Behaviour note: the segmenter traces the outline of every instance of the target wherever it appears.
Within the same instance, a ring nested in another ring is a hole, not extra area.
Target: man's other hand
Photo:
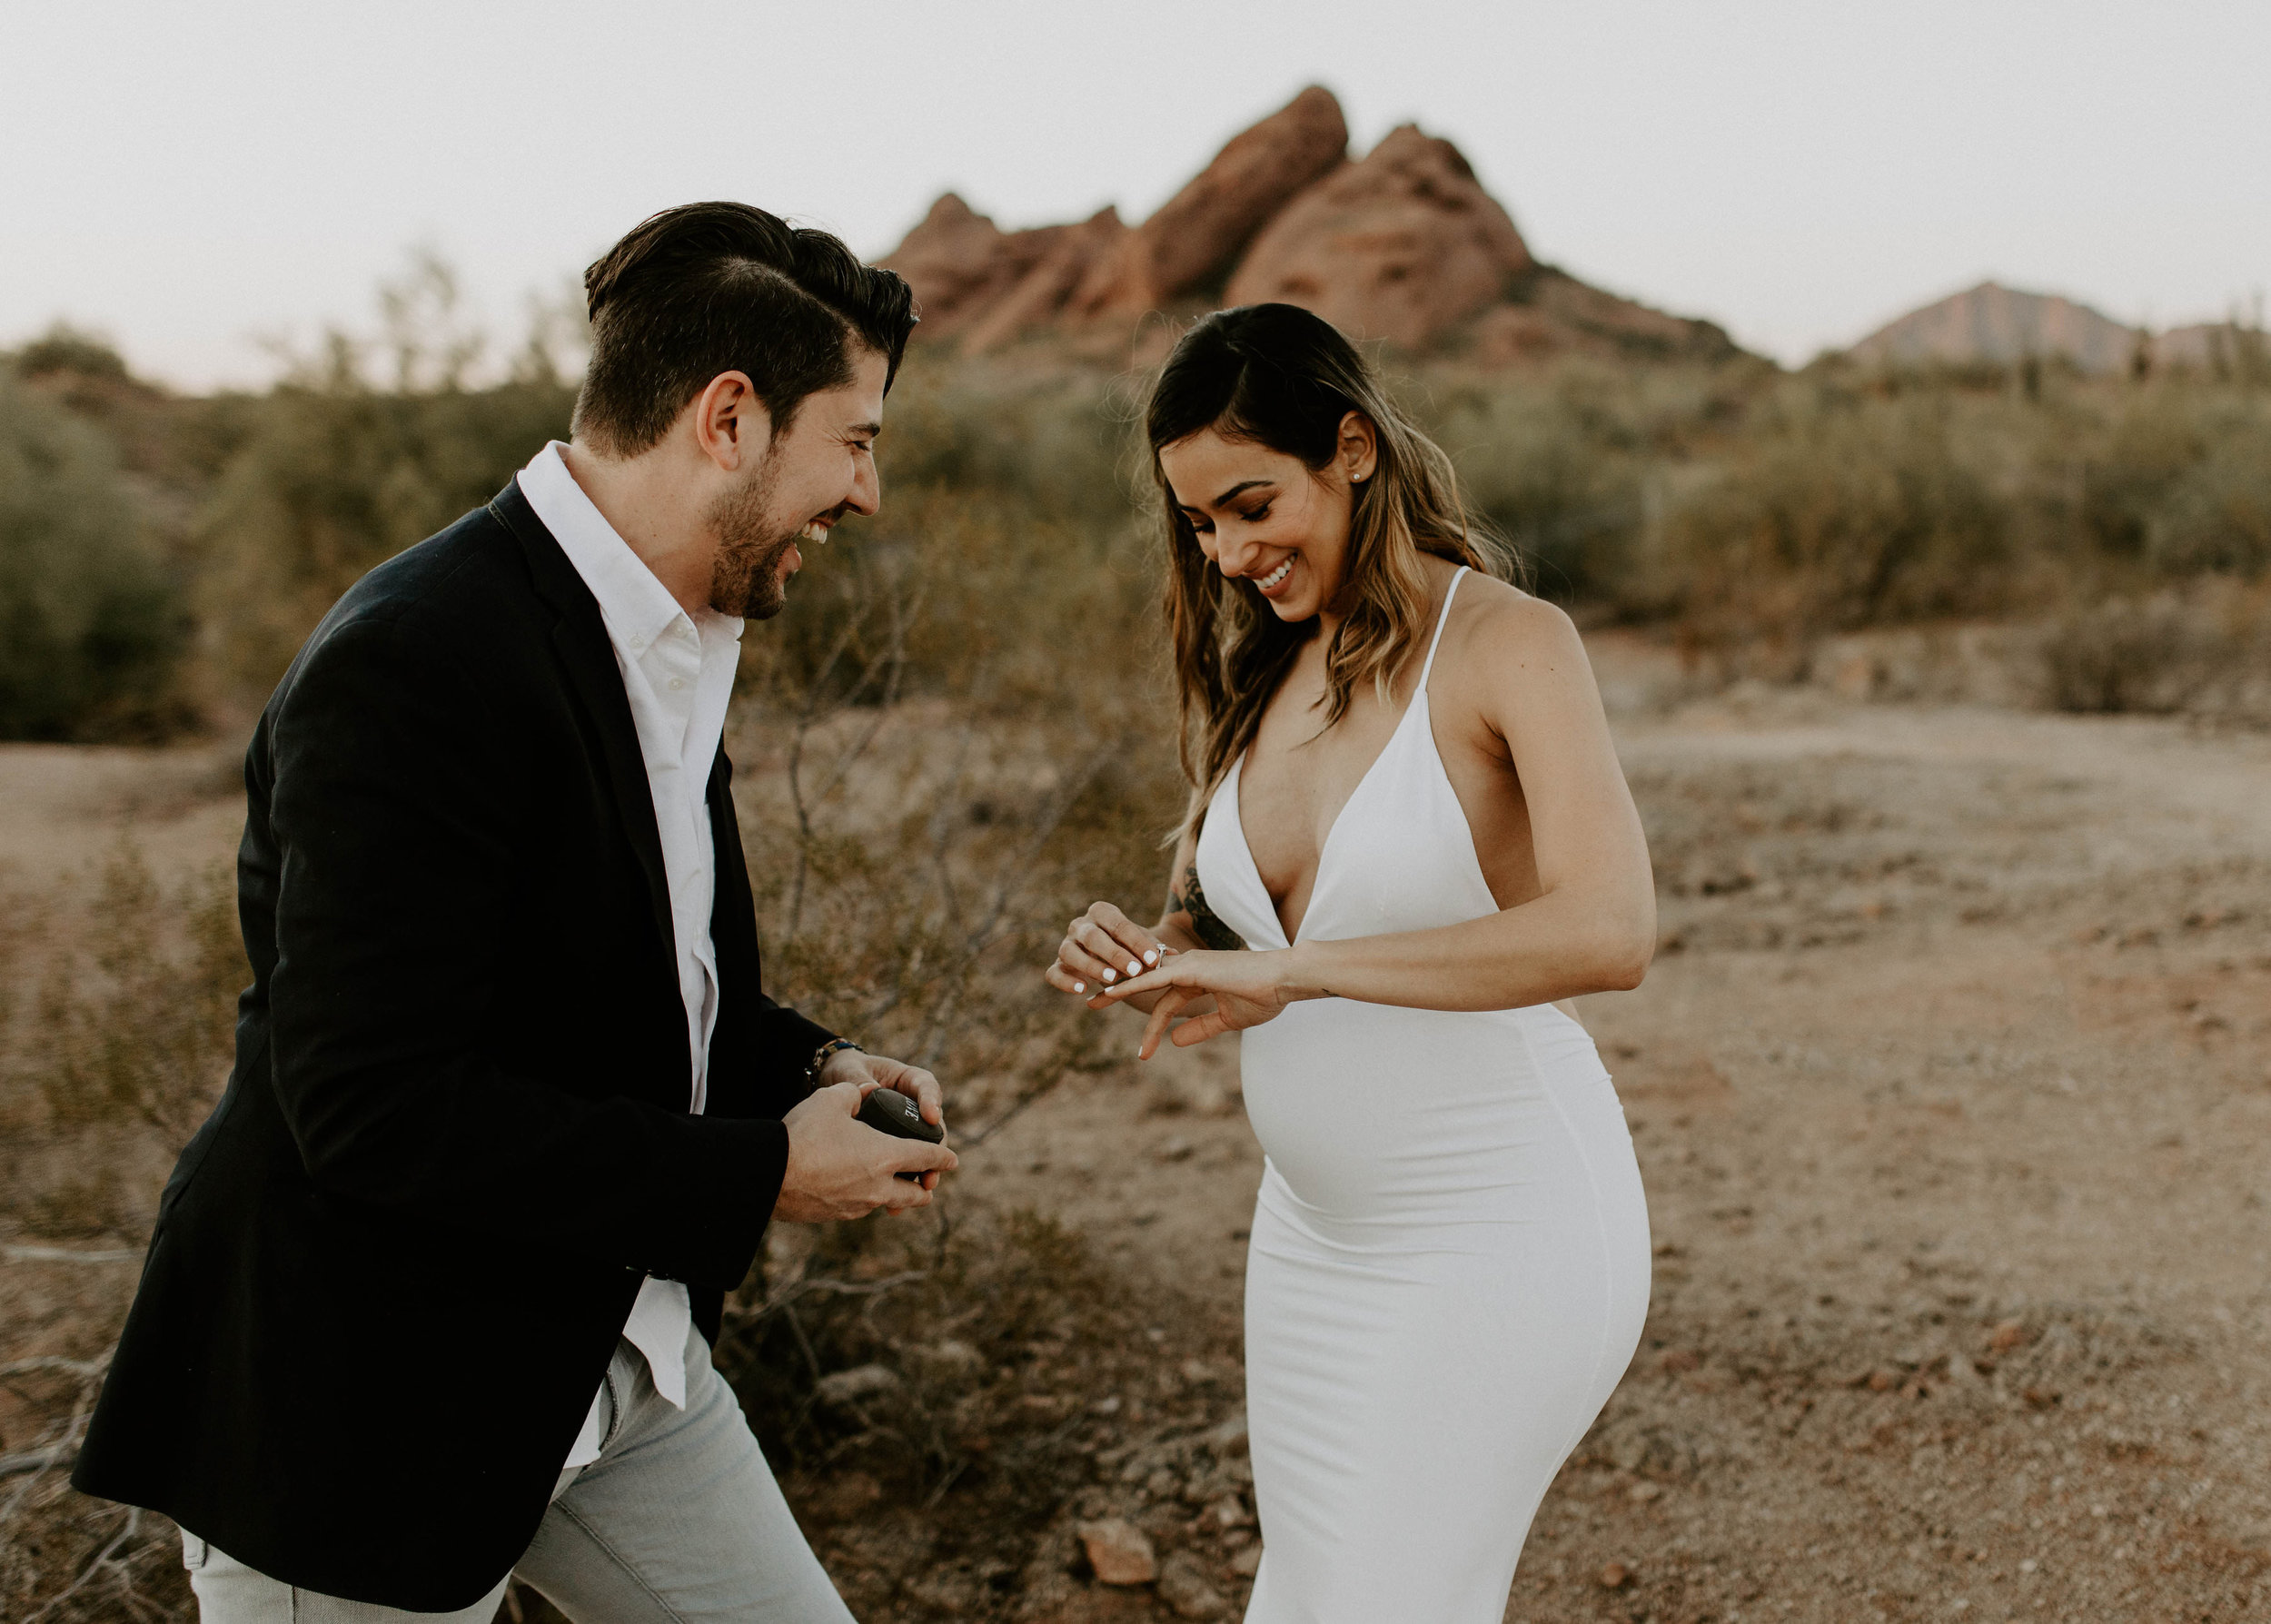
[[[854,1049],[845,1049],[829,1055],[818,1078],[822,1086],[847,1082],[871,1083],[900,1092],[917,1103],[924,1122],[943,1126],[943,1095],[934,1074],[896,1060]]]
[[[877,1084],[902,1094],[917,1102],[923,1121],[944,1127],[942,1090],[933,1073],[898,1061],[857,1050],[841,1050],[830,1056],[820,1071],[819,1081],[824,1085],[848,1082]],[[924,1189],[936,1190],[939,1178],[938,1171],[924,1172],[921,1181]]]
[[[945,1146],[882,1134],[856,1120],[861,1101],[881,1081],[866,1076],[827,1084],[790,1110],[783,1119],[788,1136],[788,1163],[773,1216],[799,1223],[858,1219],[880,1207],[892,1214],[929,1203],[939,1175],[959,1164],[956,1154]],[[895,1068],[927,1084],[931,1096],[924,1102],[912,1083],[903,1090],[925,1104],[925,1117],[936,1121],[937,1084],[927,1073],[853,1054],[850,1058]],[[919,1173],[920,1179],[900,1179],[901,1172]]]

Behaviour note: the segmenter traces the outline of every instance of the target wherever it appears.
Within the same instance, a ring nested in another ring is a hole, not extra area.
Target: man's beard
[[[769,452],[752,473],[714,504],[708,517],[719,540],[709,591],[710,607],[719,613],[753,620],[769,619],[786,608],[786,592],[779,567],[788,550],[798,541],[801,527],[781,534],[780,520],[768,512],[776,480]]]

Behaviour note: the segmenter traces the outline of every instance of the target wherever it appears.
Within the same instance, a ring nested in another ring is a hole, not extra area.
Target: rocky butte
[[[1111,363],[1155,357],[1180,322],[1221,306],[1282,300],[1316,311],[1358,340],[1383,342],[1406,353],[1459,356],[1498,366],[1572,352],[1665,360],[1717,360],[1740,353],[1723,331],[1709,322],[1676,317],[1599,290],[1535,259],[1505,209],[1485,191],[1457,148],[1411,125],[1398,126],[1361,159],[1351,158],[1344,114],[1330,91],[1314,85],[1235,138],[1155,213],[1132,228],[1111,207],[1081,223],[1004,233],[954,193],[944,194],[884,262],[907,277],[921,304],[920,341],[978,353],[1016,347],[1070,352]]]
[[[1850,360],[1878,366],[2010,364],[2022,361],[2060,360],[2085,373],[2106,374],[2143,370],[2194,371],[2218,377],[2263,375],[2266,370],[2265,339],[2260,318],[2189,324],[2155,335],[2124,324],[2085,304],[2063,296],[2015,290],[1990,281],[1914,310],[1877,330],[1845,352]]]

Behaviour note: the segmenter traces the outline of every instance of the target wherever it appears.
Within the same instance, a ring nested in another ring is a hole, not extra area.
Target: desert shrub
[[[2048,623],[2040,643],[2045,697],[2053,708],[2082,713],[2199,714],[2261,723],[2271,720],[2271,590],[2211,579],[2140,597],[2122,596],[2069,608]]]
[[[1128,519],[1131,501],[1149,500],[1135,424],[1136,391],[1133,385],[1086,371],[1032,371],[977,362],[952,363],[918,351],[903,369],[888,403],[886,431],[877,443],[888,515],[897,491],[925,490],[995,493],[1030,517],[1094,531],[1109,531]]]
[[[1515,547],[1532,574],[1536,589],[1558,600],[1599,599],[1613,592],[1625,571],[1641,516],[1641,460],[1631,426],[1560,389],[1542,386],[1460,390],[1451,394],[1428,426],[1457,465],[1467,496],[1480,515]]]
[[[11,1396],[9,1451],[0,1468],[0,1616],[59,1623],[184,1619],[193,1615],[171,1523],[150,1512],[86,1500],[66,1483],[134,1277],[127,1258],[147,1233],[156,1181],[218,1094],[229,1062],[235,996],[249,976],[236,933],[233,885],[219,867],[171,890],[159,885],[134,847],[121,844],[106,861],[78,919],[59,931],[52,911],[30,922],[40,933],[47,975],[36,998],[18,1000],[5,1047],[8,1103],[26,1094],[44,1102],[45,1178],[24,1178],[19,1165],[0,1186],[0,1213],[24,1234],[68,1243],[56,1266],[89,1271],[76,1313],[36,1331],[38,1356],[0,1363]]]
[[[198,522],[205,565],[203,604],[231,678],[264,693],[322,612],[367,570],[489,500],[548,438],[565,437],[574,386],[540,373],[480,390],[462,386],[456,368],[397,345],[391,368],[415,387],[381,388],[371,381],[372,361],[354,346],[335,338],[330,354],[253,404],[243,441],[220,475]],[[968,659],[970,638],[989,639],[1033,609],[1036,598],[1088,590],[1071,577],[1108,566],[1104,541],[1129,511],[1117,457],[1122,431],[1109,417],[1102,387],[1075,379],[1041,384],[929,372],[918,357],[894,391],[881,442],[886,508],[878,525],[848,527],[836,550],[864,548],[871,566],[926,579],[938,634],[907,651],[913,674],[924,679]],[[810,675],[845,624],[817,569],[801,586],[805,601],[775,639],[801,675]],[[958,545],[959,579],[927,569],[917,558],[944,529],[1006,546]]]
[[[816,1017],[878,1047],[951,1074],[974,1104],[1055,1080],[1088,1064],[1098,1025],[1038,981],[1066,920],[1099,895],[1146,907],[1162,882],[1156,839],[1175,817],[1183,793],[1170,742],[1173,715],[1156,670],[1149,596],[1107,568],[1086,567],[1076,535],[997,521],[948,493],[927,492],[906,502],[905,530],[869,538],[857,526],[805,571],[790,610],[749,639],[734,727],[745,838],[771,976]],[[1126,656],[1119,681],[1110,680],[1115,650]]]
[[[1077,1617],[1089,1594],[1068,1579],[1075,1518],[1116,1515],[1149,1524],[1162,1542],[1224,1562],[1227,1530],[1250,1518],[1235,1319],[1103,1264],[1078,1234],[1026,1209],[1001,1210],[957,1189],[914,1220],[774,1230],[762,1272],[729,1302],[717,1354],[833,1576],[864,1618],[1028,1619],[1053,1601]],[[1230,1519],[1193,1516],[1207,1507],[1232,1507]]]
[[[89,909],[84,943],[53,958],[40,1002],[32,1067],[53,1119],[65,1127],[108,1122],[139,1123],[155,1131],[171,1150],[184,1142],[217,1099],[232,1060],[236,997],[252,978],[238,936],[233,876],[220,866],[191,878],[169,896],[134,846],[121,844],[106,860]]]
[[[1939,401],[1867,400],[1828,405],[1799,399],[1733,453],[1719,476],[1698,485],[1666,514],[1662,562],[1671,599],[1701,638],[1730,648],[1799,639],[1860,627],[2001,609],[2009,578],[2006,510],[1986,480],[1959,454],[1952,415]]]
[[[2215,412],[2202,427],[2200,452],[2166,489],[2147,517],[2144,547],[2145,559],[2156,574],[2171,579],[2211,572],[2254,576],[2271,565],[2271,410],[2252,402]]]
[[[1750,368],[1617,366],[1575,358],[1538,369],[1481,373],[1455,365],[1436,367],[1394,381],[1399,397],[1453,460],[1469,499],[1483,519],[1516,547],[1532,590],[1596,618],[1649,619],[1663,612],[1646,556],[1668,470],[1683,464],[1739,418],[1756,381]]]
[[[24,345],[14,356],[14,371],[24,379],[38,379],[60,373],[124,381],[130,376],[125,361],[108,339],[58,321],[39,337]]]
[[[485,364],[490,339],[466,314],[454,274],[429,252],[378,290],[379,332],[367,342],[334,328],[313,353],[293,358],[284,378],[266,395],[237,403],[228,423],[230,450],[199,510],[193,544],[202,561],[200,606],[223,681],[254,696],[265,696],[318,619],[361,575],[490,500],[548,439],[566,437],[576,384],[563,378],[555,352],[574,347],[560,310],[538,303],[521,352],[504,370]]]
[[[323,612],[366,571],[487,501],[548,439],[565,435],[574,393],[560,383],[510,383],[481,390],[451,388],[408,392],[373,389],[343,349],[325,372],[284,383],[258,403],[243,443],[223,469],[198,521],[199,545],[207,561],[203,607],[218,641],[226,677],[264,694]]]
[[[1108,1064],[1096,1046],[1108,1026],[1039,981],[1066,918],[1097,895],[1147,907],[1163,877],[1156,839],[1181,805],[1147,580],[1069,520],[1022,513],[996,492],[957,490],[934,463],[927,484],[886,472],[886,510],[810,560],[788,612],[749,637],[732,739],[745,838],[773,992],[872,1048],[934,1067],[946,1082],[956,1144],[980,1144],[1042,1094]],[[951,1179],[935,1208],[907,1221],[775,1229],[761,1272],[731,1302],[717,1354],[825,1559],[865,1617],[936,1616],[1004,1618],[1063,1572],[1064,1526],[1105,1476],[1098,1457],[1171,1429],[1214,1425],[1235,1402],[1234,1384],[1192,1385],[1175,1371],[1204,1355],[1230,1376],[1235,1332],[1103,1266],[1077,1235]],[[1213,1460],[1178,1464],[1219,1499]],[[919,1551],[921,1606],[899,1592]]]
[[[2152,390],[2126,398],[2112,412],[2065,417],[2064,428],[2070,438],[2058,449],[2079,490],[2076,518],[2087,541],[2109,559],[2144,562],[2157,514],[2207,451],[2197,413],[2188,410],[2190,391]]]
[[[927,1496],[963,1477],[982,1452],[1007,1472],[1011,1492],[1039,1486],[1016,1480],[1065,1470],[1040,1458],[1065,1441],[1049,1436],[1088,1403],[1022,1406],[1021,1396],[1103,1374],[1082,1367],[1050,1369],[1036,1341],[1065,1361],[1076,1346],[1125,1342],[1134,1317],[1079,1236],[1031,1212],[976,1208],[957,1192],[919,1220],[783,1227],[772,1236],[763,1273],[735,1296],[718,1354],[759,1431],[790,1467],[812,1467],[862,1452],[870,1473],[916,1497]],[[1037,1523],[1055,1508],[1040,1504],[1026,1520]],[[923,1327],[918,1340],[904,1332],[910,1322]]]
[[[0,371],[0,737],[66,739],[151,736],[183,719],[172,686],[189,629],[182,592],[150,543],[138,504],[107,436]]]

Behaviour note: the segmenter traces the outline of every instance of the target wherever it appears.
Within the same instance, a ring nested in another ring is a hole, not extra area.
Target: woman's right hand
[[[1045,980],[1055,988],[1086,1000],[1093,1009],[1111,1006],[1104,994],[1111,985],[1155,967],[1175,950],[1149,929],[1135,922],[1111,903],[1098,901],[1069,924],[1056,960],[1045,973]]]

